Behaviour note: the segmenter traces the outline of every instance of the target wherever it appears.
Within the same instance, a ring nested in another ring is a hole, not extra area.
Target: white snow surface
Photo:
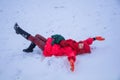
[[[120,30],[120,0],[0,0],[0,46],[1,44],[0,51],[0,80],[120,80]],[[92,54],[81,55],[77,56],[77,59],[75,65],[75,71],[73,72],[69,71],[70,67],[66,57],[57,57],[53,56],[47,58],[42,55],[42,51],[37,47],[33,50],[35,51],[31,53],[26,53],[22,52],[22,49],[27,48],[31,42],[16,34],[13,28],[13,27],[16,22],[25,30],[33,35],[38,34],[40,34],[47,38],[54,34],[61,34],[67,39],[71,38],[77,41],[86,39],[86,38],[90,37],[94,37],[99,35],[105,37],[106,40],[102,42],[96,41],[91,45],[92,50]]]

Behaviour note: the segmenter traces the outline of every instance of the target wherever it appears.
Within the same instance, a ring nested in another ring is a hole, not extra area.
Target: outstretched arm
[[[94,40],[102,41],[106,39],[100,36],[95,36],[97,37],[89,38],[83,41],[85,42],[89,45],[90,45],[94,42],[92,41],[96,41]]]
[[[75,67],[74,63],[75,64],[76,59],[75,52],[73,55],[69,56],[68,55],[68,60],[70,64],[70,69],[73,73],[75,68]]]
[[[70,69],[73,73],[75,67],[74,66],[75,61],[71,58],[70,60],[69,58],[70,65]]]

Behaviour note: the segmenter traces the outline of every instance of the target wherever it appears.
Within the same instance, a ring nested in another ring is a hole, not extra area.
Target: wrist
[[[94,37],[93,39],[95,42],[96,38],[96,37]]]

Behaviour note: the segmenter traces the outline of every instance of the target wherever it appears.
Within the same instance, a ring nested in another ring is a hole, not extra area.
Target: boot
[[[34,49],[36,45],[33,43],[31,43],[29,47],[27,49],[23,49],[23,52],[28,52],[26,53],[33,52],[33,48]]]
[[[19,27],[20,26],[16,23],[14,26],[14,28],[16,32],[16,33],[22,35],[24,38],[29,39],[27,38],[31,35]]]

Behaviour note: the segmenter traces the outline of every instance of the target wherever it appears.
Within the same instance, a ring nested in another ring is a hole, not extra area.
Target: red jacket
[[[68,56],[68,60],[69,58],[73,58],[74,61],[75,59],[76,52],[77,51],[73,50],[72,49],[70,46],[62,47],[60,45],[56,44],[53,45],[51,44],[53,39],[52,38],[48,38],[46,44],[44,48],[43,54],[47,57],[54,55],[55,56]]]
[[[81,41],[77,42],[74,40],[70,39],[62,41],[61,41],[60,45],[63,47],[69,46],[78,53],[76,53],[77,55],[80,54],[91,53],[90,45],[93,43],[94,39],[92,38],[88,38],[88,39]]]
[[[69,60],[71,57],[75,62],[76,58],[76,55],[86,53],[90,53],[91,52],[90,47],[89,45],[92,44],[93,40],[93,38],[89,38],[83,41],[77,42],[71,39],[61,41],[60,44],[55,44],[53,45],[51,44],[53,39],[52,38],[48,38],[45,46],[44,49],[43,53],[46,57],[54,55],[55,56],[67,56]],[[80,48],[79,45],[80,44],[82,43],[82,46],[80,45]]]

